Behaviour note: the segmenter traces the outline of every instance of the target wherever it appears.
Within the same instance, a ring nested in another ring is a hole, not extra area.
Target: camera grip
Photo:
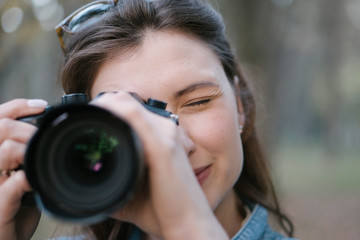
[[[20,118],[15,119],[17,120],[31,124],[35,126],[38,126],[39,124],[39,122],[42,116],[42,114],[38,114],[40,115],[32,115]]]
[[[27,192],[29,193],[25,193],[25,194],[22,198],[21,202],[21,206],[36,206],[35,198],[34,197],[34,193],[32,192]]]
[[[27,192],[27,194],[26,192],[22,198],[21,202],[21,206],[36,206],[35,198],[34,197],[34,193],[32,192]],[[24,169],[23,165],[20,165],[18,168],[14,169],[15,171],[22,170]]]
[[[18,118],[16,120],[28,123],[33,125],[39,127],[43,118],[47,112],[53,108],[52,106],[49,106],[45,108],[44,112],[40,113],[41,114],[29,115],[24,117]]]

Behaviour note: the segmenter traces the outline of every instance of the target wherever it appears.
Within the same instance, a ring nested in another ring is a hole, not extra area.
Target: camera
[[[127,123],[107,110],[88,104],[87,94],[77,93],[63,96],[61,104],[49,107],[42,114],[24,117],[18,120],[36,125],[38,129],[28,144],[23,167],[28,180],[34,191],[33,196],[38,207],[54,217],[69,221],[85,223],[95,223],[103,220],[111,213],[125,205],[134,194],[136,189],[144,182],[145,167],[142,146],[136,133]],[[178,124],[176,115],[166,110],[166,103],[155,99],[150,99],[142,105],[150,111],[173,120]]]

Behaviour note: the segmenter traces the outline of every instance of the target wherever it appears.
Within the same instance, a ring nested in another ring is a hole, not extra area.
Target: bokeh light
[[[17,7],[7,9],[2,15],[1,18],[1,25],[4,32],[9,33],[15,32],[19,27],[20,26],[23,19],[23,14],[24,16],[22,9],[21,9]]]

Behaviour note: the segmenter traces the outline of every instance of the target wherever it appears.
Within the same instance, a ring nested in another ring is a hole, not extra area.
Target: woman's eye
[[[185,107],[191,107],[200,106],[208,103],[212,100],[210,99],[203,99],[198,101],[197,101],[186,104]]]

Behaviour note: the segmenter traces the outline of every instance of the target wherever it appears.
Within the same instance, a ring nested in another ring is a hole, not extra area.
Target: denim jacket
[[[259,205],[255,205],[250,216],[243,226],[231,240],[296,240],[292,238],[285,237],[278,233],[272,230],[272,229],[268,223],[268,214],[266,209]],[[130,239],[133,240],[141,240],[141,235],[139,230],[135,230],[132,235]]]
[[[268,214],[266,209],[259,205],[255,205],[252,211],[250,216],[245,223],[237,233],[231,240],[296,240],[293,238],[289,238],[285,237],[278,233],[272,230],[272,229],[268,223]],[[130,239],[131,240],[141,240],[141,233],[139,229],[135,228]],[[56,238],[56,240],[74,240],[72,239],[81,240],[85,239],[80,236],[76,238],[70,238],[64,237]]]
[[[247,221],[232,239],[233,240],[292,240],[296,239],[285,237],[278,233],[272,230],[272,229],[268,223],[268,214],[266,209],[259,205],[255,205],[250,217]]]

